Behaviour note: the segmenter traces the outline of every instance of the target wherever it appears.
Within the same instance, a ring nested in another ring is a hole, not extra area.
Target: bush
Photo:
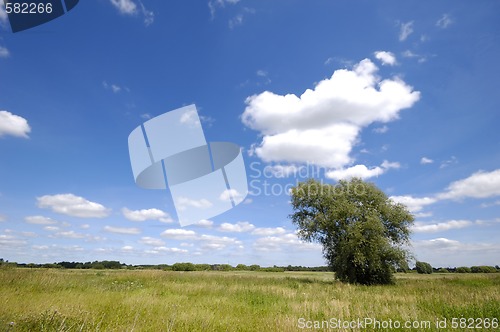
[[[441,273],[449,273],[449,270],[445,268],[441,268],[436,272]]]
[[[471,273],[471,269],[468,267],[458,267],[457,269],[456,267],[456,272],[459,273]]]
[[[429,263],[417,261],[416,264],[416,269],[419,274],[431,274],[433,271],[432,267]]]
[[[474,273],[496,273],[497,271],[495,267],[491,266],[472,266],[471,268],[471,272]]]
[[[194,264],[192,263],[186,262],[188,263],[176,263],[172,265],[172,270],[175,271],[196,271],[196,268]]]

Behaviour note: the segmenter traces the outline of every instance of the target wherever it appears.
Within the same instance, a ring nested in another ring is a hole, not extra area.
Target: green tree
[[[418,261],[416,261],[416,269],[419,274],[431,274],[433,273],[433,269],[431,265],[429,263]]]
[[[373,184],[355,178],[349,181],[341,180],[336,185],[324,184],[312,179],[300,183],[291,189],[291,201],[294,213],[289,216],[298,228],[298,235],[303,241],[318,242],[323,245],[323,253],[331,268],[335,272],[336,278],[344,282],[364,284],[387,284],[393,282],[393,272],[398,268],[406,267],[409,252],[402,247],[409,242],[410,228],[414,218],[404,205],[395,203]]]

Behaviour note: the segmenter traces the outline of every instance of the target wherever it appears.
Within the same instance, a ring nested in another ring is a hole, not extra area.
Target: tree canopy
[[[298,235],[302,240],[322,243],[324,256],[335,273],[337,279],[345,282],[365,284],[385,284],[393,282],[393,272],[398,268],[406,269],[409,253],[404,247],[409,241],[410,227],[414,219],[412,215],[404,205],[393,202],[379,189],[375,185],[356,178],[349,180],[341,180],[336,185],[324,184],[312,179],[300,183],[291,189],[291,202],[294,212],[290,216],[291,220],[298,228]]]

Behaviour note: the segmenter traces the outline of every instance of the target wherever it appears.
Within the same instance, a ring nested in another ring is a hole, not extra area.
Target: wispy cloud
[[[436,26],[437,26],[444,29],[448,28],[454,21],[450,15],[448,14],[443,14],[443,16],[436,22]]]
[[[400,23],[399,40],[401,41],[405,41],[414,31],[413,27],[414,23],[414,21],[410,21],[408,22],[404,22]]]

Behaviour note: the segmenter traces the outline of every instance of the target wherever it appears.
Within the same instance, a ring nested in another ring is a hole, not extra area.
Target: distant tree
[[[421,274],[431,274],[433,273],[433,269],[431,265],[430,264],[425,262],[417,261],[415,266],[418,273]]]
[[[474,273],[496,273],[497,271],[497,269],[495,267],[491,266],[472,266],[471,268],[471,272]]]
[[[172,265],[172,270],[175,271],[196,271],[196,268],[194,264],[189,262],[185,262],[187,263],[176,263]]]
[[[471,273],[471,269],[468,267],[457,267],[456,270],[457,273]]]
[[[260,270],[261,266],[260,268],[260,265],[254,264],[249,266],[250,271],[256,271]]]
[[[440,273],[449,273],[450,271],[448,269],[444,268],[439,268],[437,272]]]
[[[406,266],[409,253],[402,247],[409,243],[410,227],[414,219],[412,215],[404,205],[393,202],[379,189],[373,184],[355,178],[349,181],[341,180],[335,185],[324,184],[312,179],[306,182],[300,183],[291,190],[291,201],[294,212],[291,216],[292,221],[298,228],[298,235],[302,240],[322,243],[324,256],[335,273],[336,278],[344,282],[364,284],[387,284],[393,282],[393,272],[398,268]]]

